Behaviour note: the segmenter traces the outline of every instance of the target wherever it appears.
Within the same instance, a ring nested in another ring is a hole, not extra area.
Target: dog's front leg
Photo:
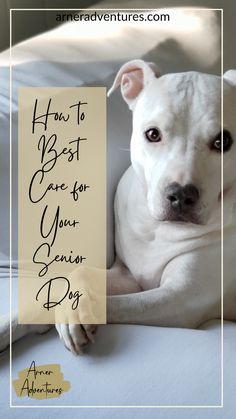
[[[204,304],[205,297],[200,295],[196,295],[189,290],[177,289],[163,285],[161,287],[134,294],[109,296],[107,302],[107,323],[114,323],[148,325],[167,327],[195,328],[209,319],[216,308],[214,304],[208,306]]]
[[[117,257],[115,262],[112,267],[112,268],[107,270],[106,281],[107,279],[107,295],[112,295],[131,294],[143,291],[141,287],[124,264],[120,261],[118,257]]]
[[[12,331],[12,343],[27,335],[31,333],[43,333],[49,330],[53,325],[45,325],[35,324],[31,325],[27,324],[18,324],[18,314],[16,311],[12,313],[11,320],[10,318],[10,314],[3,315],[0,319],[0,352],[4,351],[8,347],[10,343],[10,328]],[[11,322],[11,329],[10,326],[10,320]]]
[[[56,323],[56,328],[60,337],[66,348],[76,355],[81,354],[84,346],[91,341],[94,342],[94,335],[97,329],[97,325],[91,324],[78,324],[71,316],[65,324],[60,323]],[[141,292],[142,289],[121,261],[117,259],[112,268],[106,271],[107,289],[107,295],[122,295]],[[73,272],[74,280],[78,279],[81,274],[84,275],[80,268]],[[74,313],[76,317],[80,313]]]
[[[133,294],[109,296],[107,300],[107,319],[108,323],[122,323],[174,327],[195,328],[204,322],[210,319],[219,318],[221,314],[221,291],[220,268],[220,250],[218,244],[213,246],[203,247],[180,255],[167,264],[162,274],[159,287],[140,292]]]

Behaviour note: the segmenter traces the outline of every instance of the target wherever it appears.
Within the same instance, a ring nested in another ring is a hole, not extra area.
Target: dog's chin
[[[159,224],[159,222],[168,223],[174,223],[183,225],[184,224],[190,224],[194,225],[203,226],[207,224],[208,223],[208,219],[207,214],[203,214],[203,212],[196,208],[189,211],[180,211],[178,212],[173,210],[169,207],[168,206],[163,208],[159,208],[159,211],[155,210],[153,207],[149,208],[150,214],[152,215],[153,219],[157,221]]]
[[[191,219],[193,218],[188,219],[183,217],[175,217],[171,218],[165,218],[159,221],[166,222],[168,222],[180,224],[188,224],[203,225],[203,223],[196,219]]]
[[[197,215],[192,213],[190,214],[186,214],[178,213],[180,214],[170,213],[166,213],[166,214],[159,218],[158,221],[165,222],[177,223],[186,224],[204,225],[205,224]]]

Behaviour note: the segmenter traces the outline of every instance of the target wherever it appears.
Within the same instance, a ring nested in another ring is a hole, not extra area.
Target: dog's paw
[[[97,324],[104,323],[104,316],[106,300],[106,285],[104,271],[101,269],[86,267],[80,267],[71,272],[68,278],[73,289],[79,290],[79,292],[83,298],[79,299],[78,308],[73,307],[70,298],[57,305],[55,309],[55,325],[60,337],[67,349],[76,355],[83,353],[83,347],[90,342],[94,342],[94,335],[97,329]]]
[[[62,341],[67,349],[75,355],[81,355],[83,352],[83,347],[90,342],[94,343],[94,336],[97,329],[97,325],[91,325],[69,324],[56,324],[55,326]]]

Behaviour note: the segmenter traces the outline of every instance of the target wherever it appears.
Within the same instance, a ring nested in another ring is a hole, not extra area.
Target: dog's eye
[[[211,149],[212,149],[219,152],[223,151],[224,152],[229,151],[233,143],[233,140],[231,135],[229,131],[225,130],[223,130],[223,134],[221,139],[221,132],[218,134],[212,142],[211,145]]]
[[[161,133],[159,129],[157,128],[151,128],[145,132],[145,136],[148,141],[151,142],[160,142],[161,140]]]

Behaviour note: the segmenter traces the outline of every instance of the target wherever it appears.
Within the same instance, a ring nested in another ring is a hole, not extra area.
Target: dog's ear
[[[112,86],[108,92],[108,96],[119,86],[121,86],[121,92],[124,99],[128,105],[131,110],[139,94],[148,83],[155,77],[160,76],[160,72],[157,66],[153,63],[148,63],[142,60],[137,59],[128,62],[121,67],[116,77]]]
[[[223,78],[231,84],[236,86],[236,70],[228,70],[228,71],[224,73]]]

